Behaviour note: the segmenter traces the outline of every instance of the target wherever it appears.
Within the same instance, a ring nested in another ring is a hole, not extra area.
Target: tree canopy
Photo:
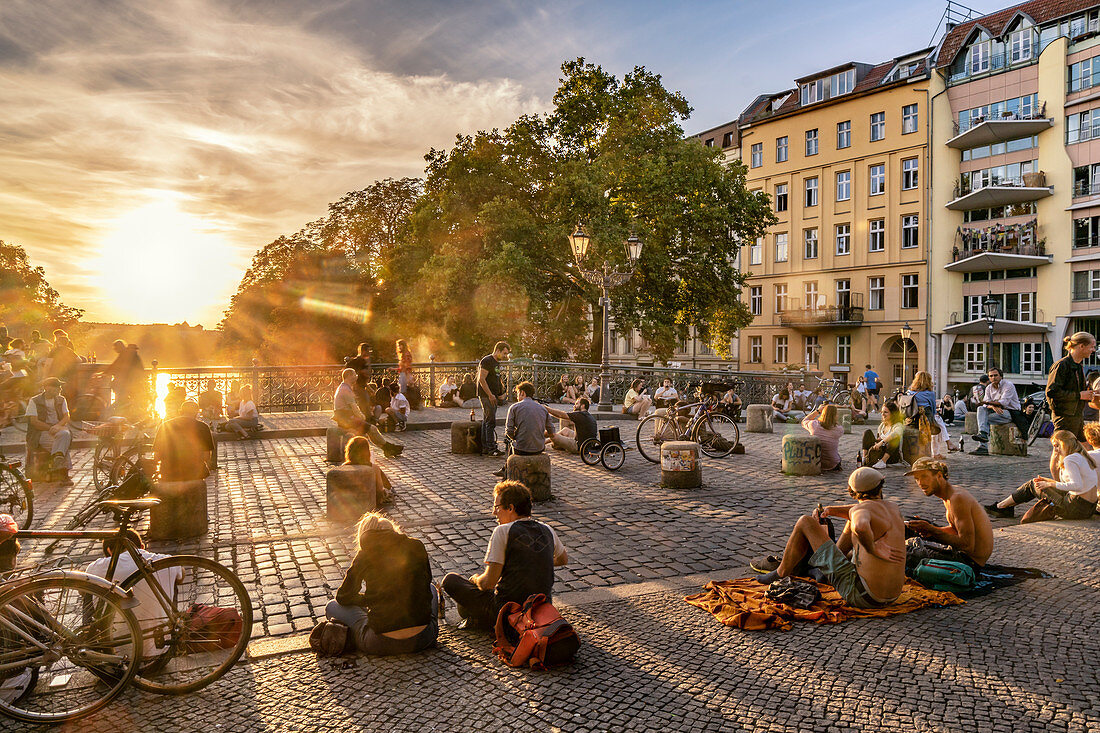
[[[67,328],[79,319],[83,313],[81,309],[70,307],[61,302],[59,293],[51,287],[46,279],[44,269],[40,266],[32,266],[24,249],[20,245],[6,243],[0,239],[0,322],[21,329]]]

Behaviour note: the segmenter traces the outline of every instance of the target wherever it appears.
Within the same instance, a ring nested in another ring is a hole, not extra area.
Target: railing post
[[[536,394],[542,395],[539,389],[538,372],[538,362],[539,356],[536,354],[532,354],[532,382],[535,386]]]
[[[428,401],[433,407],[436,406],[436,397],[434,364],[436,358],[434,354],[429,354],[429,394]]]
[[[157,359],[153,359],[150,363],[151,368],[150,373],[150,384],[149,393],[151,396],[150,404],[154,416],[157,412],[156,406],[157,400],[157,387],[158,367],[159,363]]]
[[[251,360],[252,369],[251,370],[251,380],[253,396],[253,400],[259,410],[261,403],[259,380],[259,376],[258,359],[254,357]]]

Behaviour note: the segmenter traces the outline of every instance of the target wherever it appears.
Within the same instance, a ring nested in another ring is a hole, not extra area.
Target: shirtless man
[[[869,467],[860,467],[848,479],[848,493],[858,502],[853,505],[829,506],[799,518],[788,540],[779,568],[756,578],[762,584],[769,584],[780,578],[794,575],[804,562],[812,568],[818,568],[847,604],[859,608],[878,608],[892,604],[900,596],[905,580],[905,549],[904,524],[896,504],[882,498],[883,474]],[[847,523],[839,540],[834,545],[822,520],[827,517],[845,518]]]
[[[941,528],[919,518],[906,522],[906,528],[919,536],[908,540],[907,547],[911,550],[921,548],[921,556],[966,563],[978,571],[985,565],[993,550],[993,534],[989,517],[973,496],[966,491],[952,486],[948,480],[948,467],[944,461],[925,456],[916,460],[907,474],[912,476],[926,496],[934,496],[944,502],[947,526]],[[929,540],[947,546],[947,550],[939,550],[919,540]]]

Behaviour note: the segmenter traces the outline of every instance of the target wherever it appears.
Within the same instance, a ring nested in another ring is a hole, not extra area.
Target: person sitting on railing
[[[461,403],[458,397],[458,386],[455,384],[453,376],[447,375],[438,390],[439,407],[461,407]]]
[[[469,409],[477,408],[482,405],[477,393],[477,386],[473,373],[467,373],[463,375],[462,383],[458,389],[458,397],[459,403],[462,408]]]
[[[665,377],[662,381],[662,385],[656,389],[653,396],[654,404],[657,408],[667,408],[676,402],[679,397],[678,391],[674,388],[671,378]]]
[[[340,428],[359,436],[366,436],[376,445],[382,448],[387,458],[393,458],[403,451],[404,446],[387,440],[373,423],[374,417],[369,419],[361,412],[355,392],[356,369],[347,368],[342,371],[342,380],[335,393],[333,419]]]
[[[211,379],[206,382],[206,390],[199,395],[198,402],[202,419],[208,422],[212,422],[222,417],[224,410],[224,404],[223,395],[217,389],[216,381]]]
[[[589,413],[590,403],[587,397],[581,396],[575,401],[572,412],[567,413],[547,406],[547,411],[551,416],[559,419],[559,430],[549,437],[554,448],[575,454],[579,452],[579,448],[586,440],[596,438],[598,430],[596,419]]]
[[[631,383],[631,387],[624,397],[622,414],[633,414],[637,415],[639,420],[644,419],[648,413],[652,403],[652,399],[646,394],[647,388],[643,379],[636,379]]]
[[[259,413],[254,401],[252,385],[246,384],[241,386],[236,411],[238,415],[227,422],[225,427],[230,431],[237,434],[242,440],[253,436],[260,430]]]

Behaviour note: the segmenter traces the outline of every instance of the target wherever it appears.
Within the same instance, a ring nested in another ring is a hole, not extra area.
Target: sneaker
[[[984,505],[985,512],[994,518],[1014,518],[1014,507],[999,508],[996,503]]]
[[[493,475],[501,478],[505,478],[506,474],[506,467],[502,466],[498,471],[493,472],[492,476]]]
[[[986,456],[991,455],[986,447],[983,445],[968,453],[971,455]]]
[[[401,454],[405,446],[398,444],[387,444],[383,446],[383,451],[386,458],[394,458]]]
[[[775,570],[780,566],[782,558],[781,555],[769,555],[750,560],[750,568],[759,573],[767,573]]]
[[[492,457],[501,457],[505,455],[504,452],[495,447],[490,450],[482,453],[483,456]]]
[[[988,435],[984,433],[974,433],[973,438],[977,441],[984,443],[988,442]]]
[[[880,460],[872,466],[873,469],[880,470],[887,468],[887,464],[884,460]]]

